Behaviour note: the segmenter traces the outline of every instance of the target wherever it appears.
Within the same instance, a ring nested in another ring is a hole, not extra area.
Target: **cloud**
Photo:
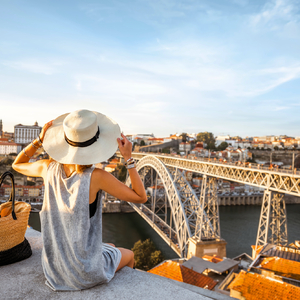
[[[26,71],[33,73],[38,73],[46,75],[51,75],[56,72],[58,71],[58,67],[64,64],[61,62],[50,61],[48,62],[41,61],[34,59],[22,59],[24,60],[12,61],[2,61],[1,63],[6,66],[14,69]]]
[[[297,7],[299,3],[288,0],[272,0],[274,1],[267,2],[264,6],[261,12],[251,16],[250,20],[250,24],[255,28],[264,28],[270,30],[275,30],[282,29],[282,26],[287,26],[296,21],[298,24],[299,20],[299,11]]]
[[[274,108],[274,111],[278,111],[290,109],[292,107],[286,106],[278,106]]]

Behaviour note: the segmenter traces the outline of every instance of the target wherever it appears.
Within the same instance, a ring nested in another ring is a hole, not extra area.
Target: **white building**
[[[216,147],[219,146],[222,142],[226,142],[225,141],[230,139],[230,136],[228,135],[224,136],[217,136],[215,140],[217,141],[215,143]]]
[[[5,142],[0,142],[0,155],[7,155],[12,153],[16,153],[18,154],[21,150],[22,149],[21,145],[15,144],[17,143]]]
[[[33,126],[29,126],[20,124],[14,126],[14,139],[15,143],[22,144],[27,144],[31,142],[33,140],[37,138],[42,129],[42,127],[38,126],[38,124],[36,121],[35,124]]]
[[[181,142],[179,145],[179,151],[190,151],[191,149],[191,144],[187,142]]]

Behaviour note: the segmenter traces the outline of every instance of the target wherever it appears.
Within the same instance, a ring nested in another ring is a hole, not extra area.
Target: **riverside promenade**
[[[41,264],[41,256],[42,246],[41,233],[30,228],[27,228],[26,237],[31,245],[33,253],[31,257],[23,261],[9,265],[0,267],[0,276],[1,280],[0,291],[0,298],[5,300],[12,299],[28,299],[32,300],[39,299],[86,299],[84,300],[95,299],[114,300],[118,299],[125,300],[152,300],[163,299],[182,300],[186,299],[213,300],[229,300],[233,298],[208,290],[180,282],[175,281],[145,272],[136,270],[126,267],[117,272],[114,278],[107,284],[99,285],[87,290],[70,292],[54,292],[45,285],[45,279]]]

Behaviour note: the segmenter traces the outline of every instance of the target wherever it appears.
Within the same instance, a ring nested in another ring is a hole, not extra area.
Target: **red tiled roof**
[[[183,266],[176,262],[172,261],[166,261],[166,262],[148,271],[150,273],[154,274],[171,279],[186,283],[211,290],[214,288],[217,282],[209,277],[190,269]]]
[[[118,166],[115,164],[109,164],[104,167],[106,168],[115,168]]]
[[[269,279],[262,275],[250,273],[246,273],[243,269],[234,280],[230,284],[227,288],[240,292],[244,299],[259,300],[266,299],[275,299],[294,300],[300,298],[300,288],[293,285],[282,282],[277,281],[273,279]]]
[[[165,139],[163,138],[148,138],[148,141],[153,141],[157,140],[162,141]]]
[[[119,159],[115,158],[113,159],[109,162],[114,164],[116,163],[119,163]]]
[[[18,146],[18,144],[11,142],[4,141],[0,141],[0,145],[16,146]]]

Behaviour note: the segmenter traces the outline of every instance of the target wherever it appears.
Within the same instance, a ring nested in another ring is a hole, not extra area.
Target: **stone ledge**
[[[174,300],[191,299],[200,299],[204,300],[215,299],[231,299],[227,296],[223,295],[186,284],[172,281],[168,279],[144,272],[142,272],[126,267],[117,272],[114,278],[107,284],[99,285],[90,289],[72,292],[54,292],[45,285],[45,278],[42,270],[41,259],[42,242],[40,233],[30,228],[26,233],[26,237],[32,246],[33,255],[29,258],[23,261],[9,265],[0,267],[0,276],[1,280],[0,293],[0,299],[32,299],[100,299],[111,300],[120,299],[124,300],[145,299],[170,299]]]

